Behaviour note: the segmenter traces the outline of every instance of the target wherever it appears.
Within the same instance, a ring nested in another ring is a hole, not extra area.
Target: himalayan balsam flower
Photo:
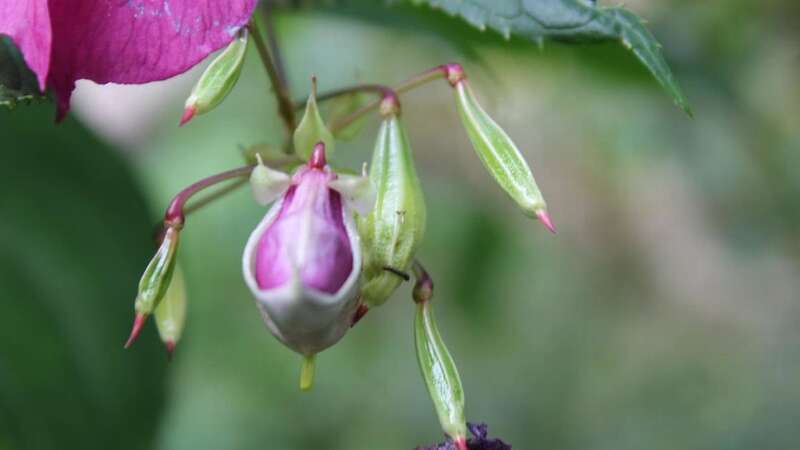
[[[0,0],[0,34],[8,35],[20,49],[26,62],[35,74],[41,90],[51,87],[54,91],[58,105],[58,116],[62,118],[69,108],[70,97],[77,79],[88,79],[100,83],[118,83],[137,84],[166,79],[185,72],[212,52],[227,45],[250,18],[257,0],[138,0],[120,1],[98,0]]]
[[[259,170],[253,185],[258,201],[264,203],[279,197],[249,238],[243,257],[243,268],[245,281],[255,297],[267,326],[278,339],[294,351],[309,357],[331,346],[340,340],[349,328],[358,307],[358,284],[361,267],[360,240],[355,227],[350,192],[338,192],[355,183],[340,183],[346,177],[338,175],[326,164],[324,143],[316,144],[308,163],[297,169],[284,190],[279,189],[285,174],[272,170]]]

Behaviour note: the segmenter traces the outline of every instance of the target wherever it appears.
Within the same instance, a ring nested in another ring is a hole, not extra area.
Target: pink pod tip
[[[192,120],[196,113],[196,108],[192,107],[194,106],[188,106],[190,107],[186,107],[181,118],[179,125],[181,127],[187,123],[191,120]]]
[[[176,346],[175,342],[171,340],[169,340],[164,342],[165,347],[168,361],[170,361],[171,362],[173,357]]]
[[[141,313],[136,313],[132,329],[129,337],[124,346],[125,349],[129,348],[133,344],[137,338],[143,326],[146,321],[148,316]]]
[[[454,443],[457,449],[460,450],[468,450],[467,441],[466,443],[466,438],[462,437],[455,439]]]
[[[548,230],[554,234],[556,234],[556,230],[548,213],[546,210],[543,209],[536,212],[537,217]]]

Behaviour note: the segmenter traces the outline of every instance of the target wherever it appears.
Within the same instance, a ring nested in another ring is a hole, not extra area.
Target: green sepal
[[[186,316],[187,303],[185,283],[181,267],[176,265],[172,278],[162,300],[155,309],[154,314],[159,335],[161,339],[165,344],[174,346],[180,339],[184,328]]]
[[[162,241],[155,255],[148,265],[139,282],[138,294],[135,303],[135,311],[140,314],[149,315],[153,313],[164,296],[170,284],[174,270],[179,239],[179,230],[175,227],[167,227]]]
[[[370,167],[370,181],[376,194],[376,201],[370,214],[357,220],[364,254],[361,295],[364,302],[370,306],[378,306],[387,300],[404,279],[386,267],[402,272],[407,271],[424,234],[426,219],[426,210],[423,191],[417,175],[407,134],[397,114],[389,114],[383,121],[380,128]]]
[[[454,439],[463,438],[466,434],[466,423],[464,410],[465,404],[463,387],[455,364],[439,333],[434,317],[430,300],[417,303],[415,326],[415,338],[417,358],[422,375],[434,406],[443,431]]]
[[[546,210],[546,204],[529,167],[522,155],[512,140],[500,126],[486,113],[477,101],[465,78],[455,84],[455,94],[459,112],[464,126],[474,149],[485,167],[497,182],[529,217],[537,217],[537,213]]]
[[[335,139],[333,135],[327,127],[322,118],[316,100],[316,79],[312,79],[312,88],[306,105],[304,114],[293,135],[293,143],[295,152],[302,160],[306,161],[310,158],[315,144],[322,141],[325,145],[326,154],[329,158],[334,153],[335,147]]]
[[[193,116],[203,114],[213,109],[221,103],[231,91],[240,77],[246,53],[248,40],[248,33],[246,28],[242,28],[235,39],[218,55],[206,69],[194,87],[185,104],[186,111],[191,110]]]

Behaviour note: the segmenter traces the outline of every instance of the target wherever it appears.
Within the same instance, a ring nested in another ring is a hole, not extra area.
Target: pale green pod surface
[[[322,118],[316,100],[316,82],[312,80],[312,89],[307,102],[304,114],[293,135],[293,143],[296,154],[305,161],[309,159],[316,143],[323,142],[325,145],[326,153],[329,157],[334,153],[335,141],[334,136],[327,127]]]
[[[164,296],[170,284],[174,270],[179,238],[179,230],[173,227],[168,227],[165,232],[164,238],[155,255],[148,265],[139,282],[138,294],[135,303],[135,311],[140,314],[148,315],[152,314]]]
[[[188,121],[193,116],[205,113],[219,105],[234,87],[240,76],[247,47],[248,36],[246,28],[243,28],[236,37],[212,62],[206,69],[194,87],[185,104],[186,111],[183,122]]]
[[[164,297],[155,310],[155,319],[159,335],[162,341],[168,346],[174,346],[180,340],[184,327],[186,315],[187,302],[184,278],[180,266],[176,266],[169,286],[165,293]]]
[[[385,302],[403,280],[398,274],[387,271],[386,267],[403,272],[407,271],[424,234],[426,219],[426,211],[423,191],[415,170],[411,149],[406,132],[398,116],[391,114],[385,118],[381,125],[372,160],[369,176],[376,195],[374,207],[368,216],[358,218],[359,234],[361,235],[365,262],[362,274],[362,299],[368,306],[376,306]]]
[[[456,84],[455,89],[458,108],[463,123],[472,144],[483,164],[490,173],[500,185],[504,189],[527,215],[534,217],[539,213],[546,210],[546,204],[528,165],[518,149],[510,138],[500,126],[490,118],[477,101],[466,80],[461,80]]]
[[[466,436],[466,423],[464,409],[465,402],[463,389],[459,375],[454,362],[439,333],[433,314],[431,301],[424,301],[416,305],[415,336],[417,357],[420,369],[444,432],[454,439]]]

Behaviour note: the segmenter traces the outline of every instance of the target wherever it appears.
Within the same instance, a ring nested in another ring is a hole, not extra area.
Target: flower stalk
[[[251,32],[251,37],[255,45],[261,60],[266,71],[278,103],[278,111],[281,118],[288,133],[290,134],[296,129],[296,121],[295,114],[288,87],[283,81],[272,54],[267,43],[264,39],[263,28],[261,23],[263,19],[257,13],[250,22],[248,26]]]

